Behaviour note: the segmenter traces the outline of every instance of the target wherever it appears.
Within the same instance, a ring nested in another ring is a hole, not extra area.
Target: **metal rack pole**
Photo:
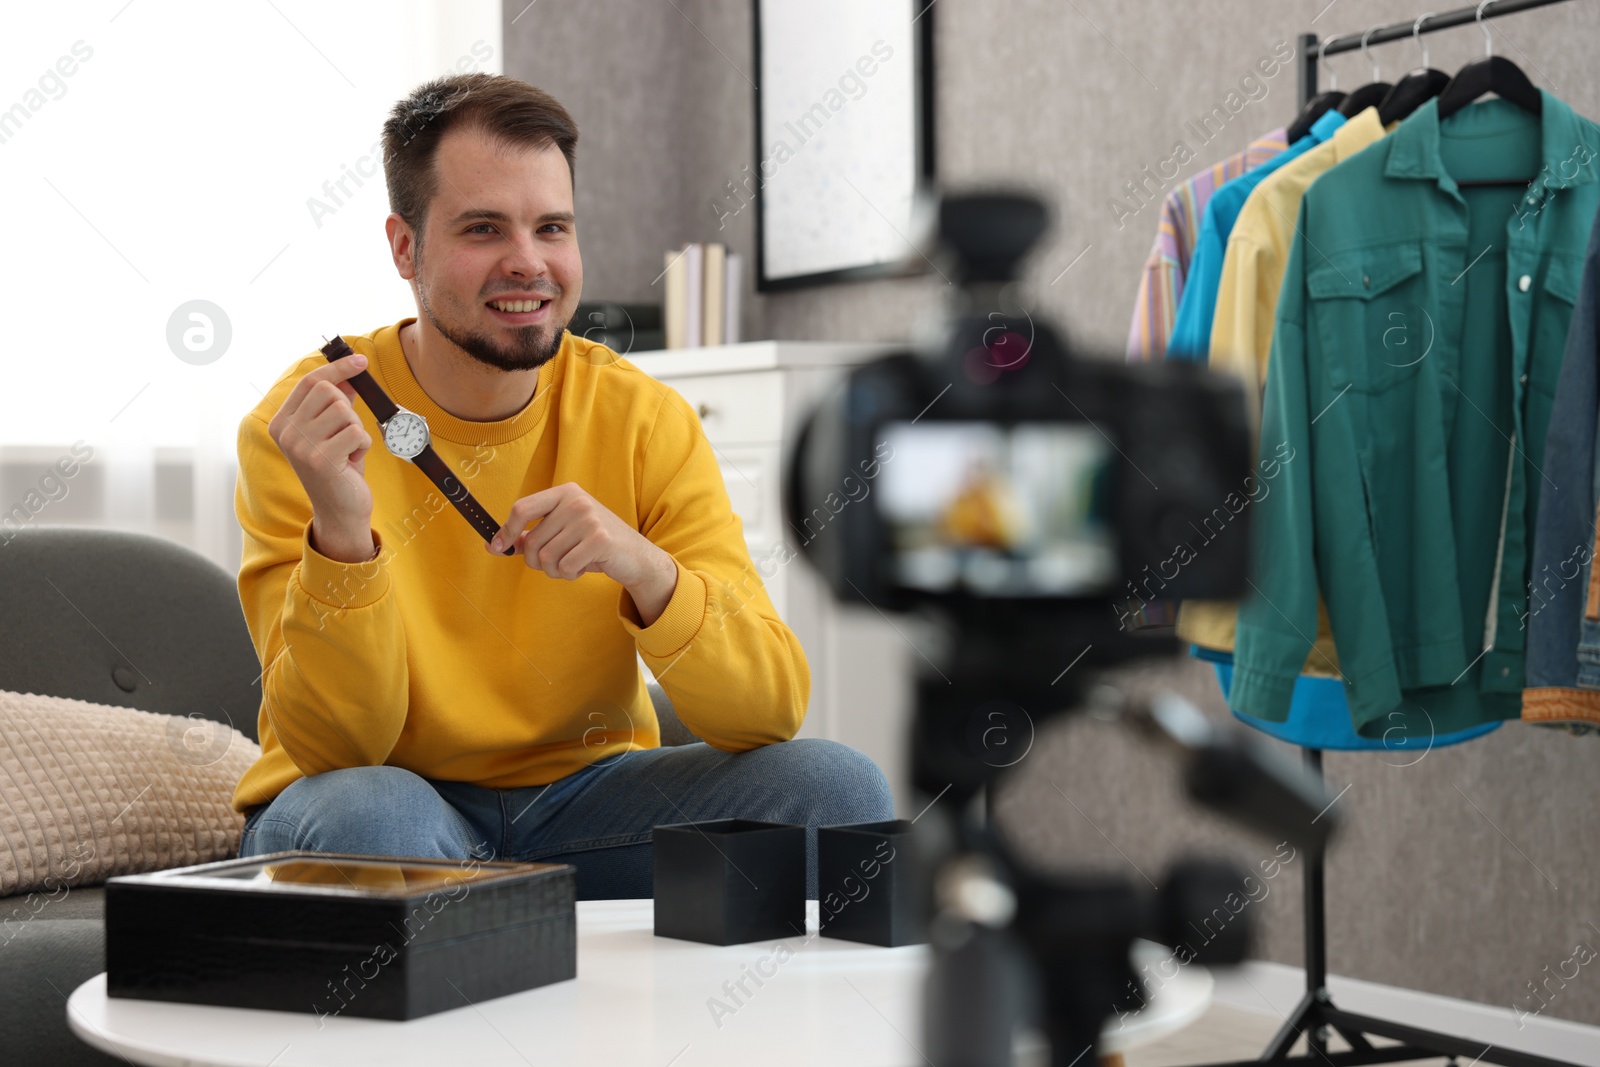
[[[1416,31],[1425,34],[1479,21],[1476,5],[1428,16],[1421,27],[1414,31],[1414,22],[1405,22],[1381,27],[1366,37],[1368,46],[1400,40],[1410,40]],[[1567,2],[1567,0],[1493,0],[1482,12],[1482,20],[1487,20],[1519,13],[1536,8]],[[1323,54],[1330,55],[1360,49],[1364,31],[1336,37],[1329,42]]]

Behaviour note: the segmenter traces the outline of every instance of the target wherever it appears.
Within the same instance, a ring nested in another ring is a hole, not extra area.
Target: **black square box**
[[[576,975],[575,867],[561,864],[407,858],[289,851],[110,879],[105,886],[107,996],[405,1020],[572,978]]]
[[[806,847],[804,826],[743,819],[728,819],[703,822],[659,825],[653,831],[654,895],[654,934],[719,945],[729,945],[806,935]]]
[[[880,822],[819,827],[817,833],[819,918],[821,935],[890,947],[926,942],[926,930],[920,911],[911,836],[914,828],[909,820],[899,819]]]

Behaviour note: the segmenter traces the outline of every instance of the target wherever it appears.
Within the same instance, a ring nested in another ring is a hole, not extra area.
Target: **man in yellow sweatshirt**
[[[392,212],[385,223],[396,271],[411,284],[420,315],[345,340],[356,353],[331,362],[316,351],[294,362],[239,425],[236,511],[245,535],[239,594],[262,666],[261,757],[238,781],[232,806],[246,815],[241,856],[284,850],[566,862],[577,865],[580,898],[652,896],[651,829],[657,824],[737,817],[806,824],[809,896],[816,897],[815,826],[894,818],[893,800],[882,772],[864,754],[825,739],[792,740],[806,713],[811,681],[804,652],[764,592],[698,417],[679,395],[608,349],[565,332],[583,287],[573,202],[576,125],[555,99],[516,78],[476,73],[430,81],[397,104],[384,127],[384,166]],[[434,451],[501,527],[491,545],[413,462],[389,451],[376,417],[349,380],[367,370],[393,402],[424,417]],[[636,655],[644,659],[699,743],[665,748]]]

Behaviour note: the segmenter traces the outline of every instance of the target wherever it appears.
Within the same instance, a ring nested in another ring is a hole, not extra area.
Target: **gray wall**
[[[1052,203],[1057,224],[1030,264],[1031,313],[1068,326],[1078,341],[1120,354],[1140,266],[1155,230],[1154,206],[1118,224],[1108,202],[1184,138],[1205,163],[1229,154],[1295,112],[1295,70],[1285,70],[1209,145],[1188,139],[1183,123],[1215,105],[1280,41],[1416,18],[1426,6],[1386,0],[1074,0],[941,0],[937,6],[937,170],[948,187],[993,181],[1031,185]],[[1530,1011],[1540,1007],[1528,984],[1547,980],[1543,1015],[1600,1024],[1600,967],[1586,966],[1563,987],[1551,978],[1582,942],[1599,949],[1600,738],[1579,739],[1509,724],[1488,738],[1422,756],[1329,754],[1326,767],[1348,825],[1328,857],[1329,964],[1336,973]],[[506,70],[556,94],[580,124],[577,208],[590,298],[656,301],[663,251],[685,240],[720,240],[753,254],[753,210],[741,212],[720,233],[711,205],[754,156],[750,4],[740,0],[544,0],[505,27]],[[1153,879],[1182,850],[1221,851],[1252,867],[1273,855],[1273,845],[1186,808],[1169,763],[1105,724],[1076,718],[1049,724],[997,804],[997,818],[1031,858],[1048,867],[1092,866]],[[918,317],[938,307],[943,282],[935,277],[827,287],[749,300],[744,326],[747,338],[886,340],[906,339]],[[1584,114],[1600,118],[1600,81],[1592,72],[1600,3],[1579,1],[1490,22],[1497,48]],[[1260,922],[1259,958],[1301,964],[1298,859],[1250,910]],[[1175,685],[1220,719],[1228,717],[1209,669],[1184,659],[1127,673],[1130,686]],[[1428,37],[1433,65],[1449,71],[1482,53],[1482,35],[1466,26]],[[1413,45],[1374,48],[1388,81],[1421,59]],[[1346,89],[1369,81],[1370,69],[1357,53],[1331,59]]]

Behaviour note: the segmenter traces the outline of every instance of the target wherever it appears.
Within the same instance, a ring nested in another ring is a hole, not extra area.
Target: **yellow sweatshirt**
[[[557,356],[540,368],[533,398],[521,412],[502,421],[476,422],[452,417],[430,400],[412,374],[398,337],[410,319],[346,339],[394,402],[427,418],[435,450],[498,522],[516,499],[572,481],[675,558],[677,588],[659,619],[645,628],[627,591],[603,573],[554,580],[516,556],[489,555],[479,534],[418,468],[388,452],[373,415],[359,398],[353,402],[374,442],[363,463],[373,497],[374,562],[345,565],[321,555],[308,543],[312,509],[301,482],[266,428],[297,380],[327,360],[317,351],[293,363],[239,425],[235,509],[244,533],[238,594],[263,670],[258,726],[262,754],[237,783],[231,805],[240,812],[269,801],[295,779],[338,768],[388,763],[428,777],[502,788],[546,784],[621,751],[659,747],[659,728],[635,652],[651,667],[687,728],[714,747],[734,753],[790,739],[802,724],[810,691],[809,668],[799,641],[779,618],[754,567],[713,451],[693,410],[677,393],[605,347],[567,333]]]

